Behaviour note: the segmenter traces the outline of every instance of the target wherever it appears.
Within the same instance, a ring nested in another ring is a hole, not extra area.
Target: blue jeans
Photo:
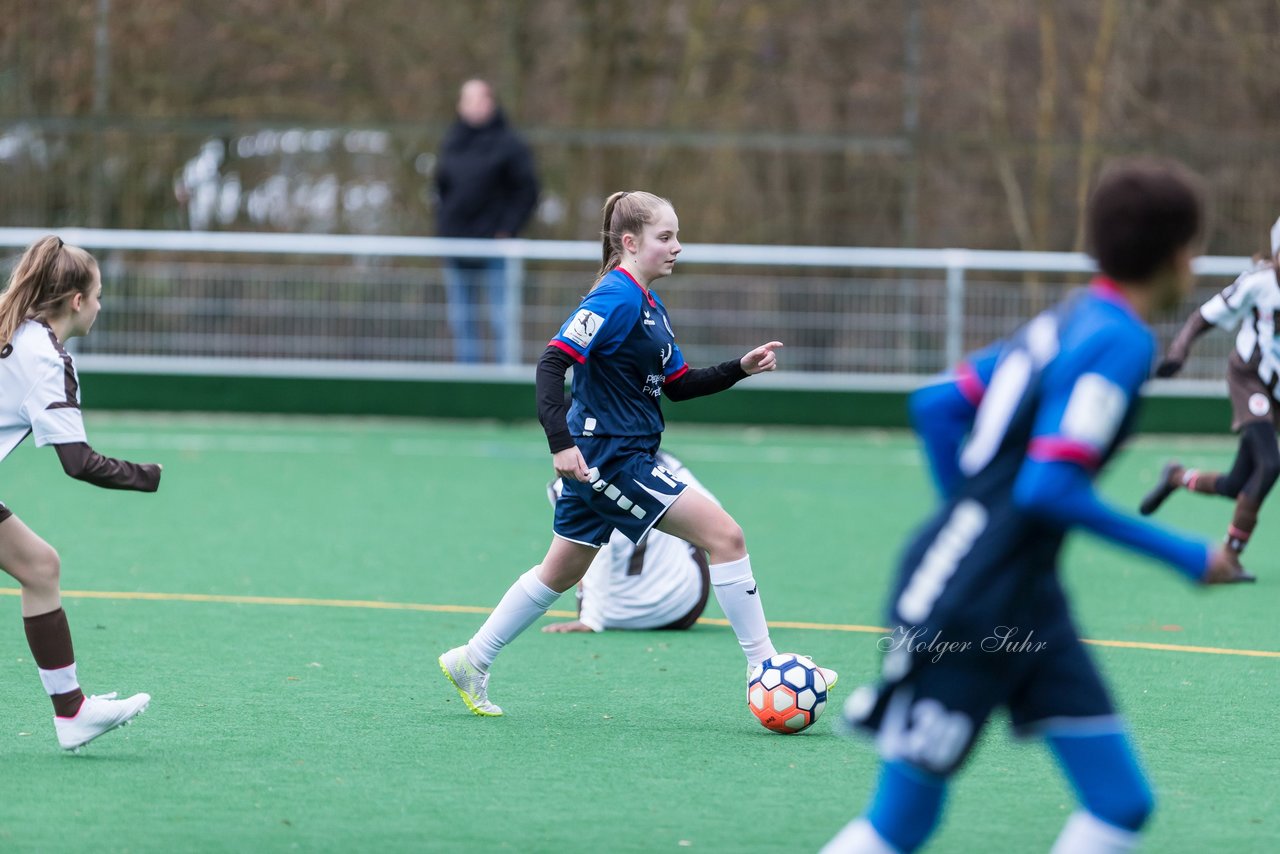
[[[496,349],[492,361],[501,361],[510,333],[505,322],[505,260],[501,258],[476,258],[472,259],[445,259],[443,271],[447,302],[447,320],[453,336],[455,360],[461,363],[477,363],[483,360],[483,346],[477,326],[482,304],[487,302],[489,324]]]

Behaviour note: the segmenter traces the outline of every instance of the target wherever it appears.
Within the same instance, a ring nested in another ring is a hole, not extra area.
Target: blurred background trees
[[[689,241],[1045,249],[1080,249],[1081,205],[1101,165],[1115,156],[1154,152],[1182,158],[1205,176],[1213,207],[1209,251],[1248,254],[1264,246],[1268,227],[1280,211],[1280,76],[1273,71],[1280,28],[1279,0],[1094,0],[1090,3],[922,0],[655,0],[645,5],[569,0],[229,0],[179,4],[113,0],[17,2],[0,22],[0,225],[282,230],[431,234],[430,173],[462,79],[479,74],[495,81],[510,117],[534,146],[545,191],[532,237],[591,238],[604,195],[617,188],[649,188],[675,200]]]

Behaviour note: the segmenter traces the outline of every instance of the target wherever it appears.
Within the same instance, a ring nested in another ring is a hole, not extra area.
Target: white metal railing
[[[594,241],[487,240],[351,235],[68,229],[0,228],[0,247],[17,250],[50,233],[97,253],[134,252],[212,256],[241,255],[408,259],[499,258],[506,260],[504,314],[512,335],[501,355],[499,376],[525,375],[521,365],[520,318],[524,309],[525,263],[533,260],[596,264],[600,255],[600,245]],[[956,361],[965,349],[966,289],[974,272],[1027,272],[1061,274],[1088,274],[1095,266],[1084,254],[954,249],[907,249],[711,244],[687,245],[680,259],[681,266],[856,270],[924,271],[939,275],[945,291],[944,354],[946,364]],[[1196,260],[1196,272],[1208,277],[1234,277],[1250,263],[1242,257],[1206,256]],[[102,356],[115,370],[128,369],[130,359]],[[354,375],[377,374],[372,364],[355,369]],[[406,375],[403,364],[390,371],[391,375]],[[352,375],[350,366],[344,371],[331,362],[327,368]],[[828,387],[834,378],[829,376],[817,384]],[[911,374],[900,374],[902,380],[911,380]],[[281,358],[281,366],[293,363]]]

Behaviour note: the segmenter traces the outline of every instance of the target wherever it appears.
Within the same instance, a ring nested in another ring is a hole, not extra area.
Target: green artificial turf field
[[[847,629],[878,624],[896,550],[933,501],[912,440],[903,434],[672,427],[666,441],[744,526],[768,615],[773,621],[832,625],[775,628],[777,647],[808,654],[842,673],[827,714],[810,732],[789,738],[766,733],[745,709],[741,655],[728,627],[705,623],[686,633],[522,636],[496,664],[491,691],[508,716],[485,720],[468,714],[434,662],[441,650],[465,641],[516,575],[539,560],[549,540],[548,457],[540,429],[440,422],[89,415],[90,440],[104,453],[166,464],[159,495],[102,491],[64,477],[53,452],[25,445],[3,464],[2,499],[61,551],[64,589],[108,594],[66,599],[85,691],[151,692],[154,704],[136,726],[109,734],[77,756],[61,753],[24,639],[15,595],[0,595],[7,616],[0,654],[1,850],[201,851],[214,850],[813,851],[863,807],[877,763],[871,745],[832,732],[841,701],[875,674],[877,633]],[[1199,591],[1159,566],[1081,536],[1064,560],[1079,622],[1089,638],[1160,645],[1092,647],[1131,725],[1159,799],[1145,851],[1275,851],[1280,838],[1277,709],[1280,705],[1280,526],[1269,506],[1245,561],[1261,578],[1259,585]],[[929,852],[1045,851],[1073,807],[1073,798],[1040,744],[1014,742],[997,719],[952,789],[944,822]],[[1225,439],[1142,442],[1121,457],[1101,486],[1110,498],[1132,507],[1169,453],[1209,468],[1228,464],[1234,445]],[[1229,517],[1229,503],[1179,493],[1161,518],[1218,539]],[[1233,650],[1227,654],[1171,649],[1168,645]]]

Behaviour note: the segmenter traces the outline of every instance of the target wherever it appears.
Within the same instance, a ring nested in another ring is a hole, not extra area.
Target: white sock
[[[848,824],[820,850],[820,854],[899,854],[899,852],[880,835],[866,818],[858,818]]]
[[[472,663],[483,672],[487,671],[501,650],[541,617],[562,595],[543,584],[537,576],[537,566],[520,576],[507,592],[467,645],[467,654]]]
[[[1140,838],[1139,834],[1108,823],[1085,811],[1076,811],[1068,820],[1049,854],[1126,854],[1136,848]]]
[[[53,670],[38,669],[39,675],[47,693],[52,696],[67,693],[76,690],[79,686],[76,670],[76,663]]]
[[[728,619],[747,658],[749,667],[754,668],[756,664],[776,654],[776,650],[773,646],[748,555],[736,561],[709,566],[710,578],[718,603]]]

